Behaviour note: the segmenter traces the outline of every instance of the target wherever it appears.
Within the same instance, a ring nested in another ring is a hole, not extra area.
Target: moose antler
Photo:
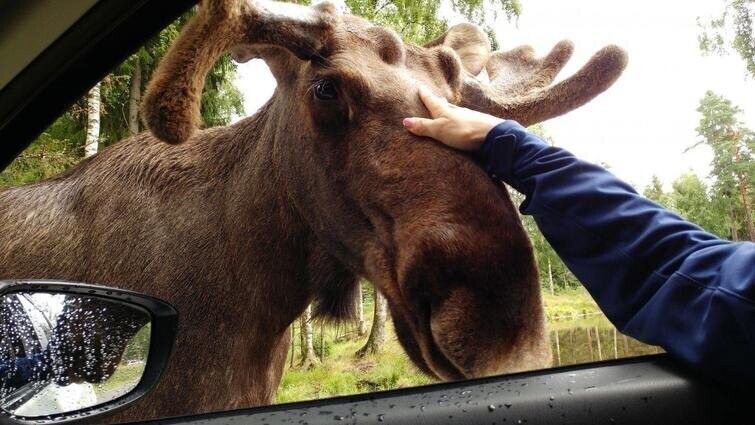
[[[229,50],[237,61],[244,62],[259,56],[262,50],[281,48],[302,59],[315,59],[323,56],[323,50],[327,48],[327,39],[338,12],[337,8],[329,2],[323,2],[311,7],[257,0],[205,0],[201,6],[198,13],[186,27],[159,65],[146,91],[142,108],[143,121],[156,137],[166,142],[176,144],[183,142],[193,135],[201,121],[200,109],[202,89],[208,72],[221,55]]]
[[[619,47],[610,45],[597,52],[576,74],[563,81],[551,86],[557,75],[571,58],[573,47],[572,42],[564,41],[557,44],[548,55],[541,59],[535,58],[533,49],[529,46],[522,46],[506,52],[496,51],[489,56],[485,65],[490,82],[479,81],[472,70],[478,69],[479,55],[469,60],[469,51],[482,51],[487,48],[487,39],[479,41],[480,29],[467,24],[461,24],[450,29],[445,35],[427,46],[442,44],[455,50],[469,72],[465,76],[460,105],[505,118],[517,120],[525,126],[535,124],[568,112],[585,104],[610,87],[620,76],[627,64],[627,54]],[[458,40],[468,40],[459,44]]]

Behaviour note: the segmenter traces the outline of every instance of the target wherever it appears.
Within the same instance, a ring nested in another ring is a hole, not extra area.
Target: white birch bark
[[[314,351],[313,342],[312,311],[311,305],[308,305],[301,318],[301,339],[302,343],[301,352],[302,355],[300,365],[306,368],[310,368],[317,364],[318,360]]]
[[[100,129],[100,81],[87,93],[87,120],[85,146],[85,157],[89,157],[94,155],[98,152],[98,148]]]
[[[357,320],[358,328],[357,330],[358,336],[363,336],[367,331],[366,327],[366,323],[364,315],[363,296],[362,292],[363,288],[362,282],[358,281],[355,299],[357,310]]]

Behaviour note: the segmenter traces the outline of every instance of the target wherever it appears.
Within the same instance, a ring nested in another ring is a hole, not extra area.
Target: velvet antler
[[[158,67],[146,91],[142,107],[142,119],[156,137],[168,143],[182,143],[194,134],[201,122],[200,105],[202,91],[207,73],[224,52],[231,52],[235,60],[243,62],[258,56],[260,51],[275,48],[281,48],[302,59],[312,59],[322,56],[331,29],[338,12],[335,6],[327,2],[310,7],[257,0],[206,0],[201,6],[199,12],[185,28]]]
[[[488,40],[480,40],[481,30],[468,24],[462,24],[452,28],[440,39],[427,46],[442,44],[455,50],[469,72],[465,76],[460,105],[504,118],[517,120],[524,125],[532,125],[563,114],[582,106],[607,89],[619,78],[627,63],[626,53],[620,47],[609,45],[598,52],[577,73],[563,81],[551,86],[557,75],[572,56],[573,48],[572,42],[564,41],[557,44],[548,55],[541,59],[535,58],[533,49],[527,45],[505,52],[498,51],[489,55],[485,65],[489,78],[489,82],[480,81],[475,75],[481,55],[488,47]],[[470,58],[469,51],[479,52]],[[458,42],[467,39],[467,44]]]

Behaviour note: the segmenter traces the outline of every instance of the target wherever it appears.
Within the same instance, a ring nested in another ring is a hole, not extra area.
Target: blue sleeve
[[[520,207],[522,214],[532,215],[543,234],[568,267],[584,285],[610,320],[621,332],[647,343],[662,346],[665,350],[714,378],[734,383],[755,382],[755,367],[751,364],[755,356],[755,246],[752,242],[736,243],[722,240],[638,194],[634,189],[600,166],[580,160],[566,150],[551,146],[513,121],[504,121],[488,134],[479,154],[480,163],[491,176],[501,179],[527,197]]]

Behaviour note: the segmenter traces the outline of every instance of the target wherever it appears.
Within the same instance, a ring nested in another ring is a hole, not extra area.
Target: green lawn
[[[546,291],[543,291],[543,301],[547,318],[550,320],[573,319],[579,317],[594,315],[601,312],[596,303],[583,287],[573,289],[569,289],[560,291],[553,295]]]
[[[277,402],[281,403],[359,393],[371,392],[427,384],[435,381],[420,372],[410,361],[396,339],[392,326],[388,326],[384,351],[377,356],[369,355],[362,358],[356,357],[354,353],[365,344],[366,336],[356,338],[350,325],[340,331],[348,330],[352,335],[335,341],[335,328],[325,328],[326,353],[323,363],[311,369],[305,369],[297,367],[295,358],[293,368],[290,367],[290,357],[277,396]],[[316,352],[319,348],[320,328],[316,324]],[[300,352],[297,346],[296,355]]]

